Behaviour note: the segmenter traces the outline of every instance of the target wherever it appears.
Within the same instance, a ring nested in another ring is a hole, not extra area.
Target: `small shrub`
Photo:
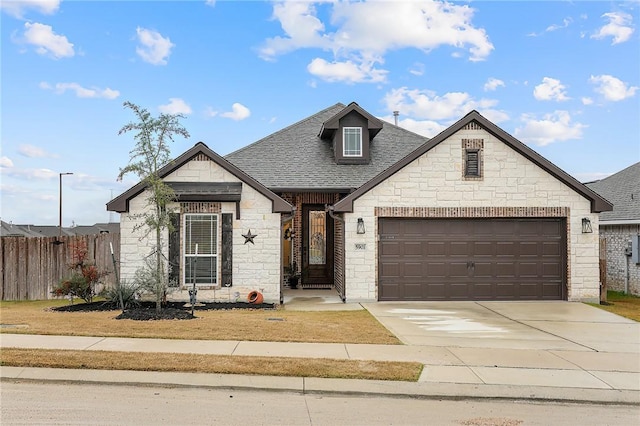
[[[87,281],[85,277],[78,273],[73,273],[70,277],[63,279],[53,288],[52,292],[56,297],[64,296],[69,297],[72,304],[74,297],[80,298],[89,303],[93,300],[94,292],[91,283]]]
[[[123,311],[131,307],[138,306],[140,305],[139,301],[135,298],[139,288],[137,285],[124,280],[113,287],[104,290],[101,294],[106,300],[109,303],[119,306]]]
[[[103,276],[107,275],[107,272],[103,272],[99,271],[96,265],[88,262],[88,251],[86,242],[81,241],[71,247],[72,253],[72,262],[67,266],[71,271],[71,276],[63,279],[53,288],[52,293],[56,296],[68,296],[73,304],[73,297],[82,298],[85,302],[90,303],[95,295],[95,287]]]

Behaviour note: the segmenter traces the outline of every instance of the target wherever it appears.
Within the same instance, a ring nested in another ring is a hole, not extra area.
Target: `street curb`
[[[406,382],[367,380],[235,375],[196,373],[164,372],[117,370],[94,370],[10,367],[4,366],[0,368],[0,381],[21,381],[135,386],[149,386],[268,391],[277,392],[289,392],[306,394],[368,396],[421,399],[466,400],[520,400],[582,404],[596,404],[640,406],[640,392],[627,390],[502,385],[439,383]]]

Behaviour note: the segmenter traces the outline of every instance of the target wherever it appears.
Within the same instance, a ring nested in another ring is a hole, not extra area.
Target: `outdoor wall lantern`
[[[363,218],[358,218],[357,221],[357,234],[365,234],[366,231],[364,222]]]
[[[582,218],[582,233],[591,233],[593,232],[591,222],[589,218]]]

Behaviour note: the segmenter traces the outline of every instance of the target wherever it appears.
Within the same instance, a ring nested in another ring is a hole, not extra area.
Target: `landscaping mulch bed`
[[[147,320],[184,320],[197,318],[197,316],[191,314],[191,306],[182,302],[168,302],[163,304],[163,308],[160,313],[156,313],[156,307],[155,302],[140,302],[138,306],[129,308],[114,319],[127,319],[144,321]],[[254,304],[239,302],[215,302],[213,303],[199,303],[194,307],[194,311],[209,310],[252,309],[275,309],[277,305],[268,303]],[[117,305],[109,302],[93,302],[91,303],[83,303],[70,305],[54,308],[52,310],[63,312],[85,312],[108,311],[120,310]]]

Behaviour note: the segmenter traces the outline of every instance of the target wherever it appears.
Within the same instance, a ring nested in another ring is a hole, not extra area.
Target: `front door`
[[[333,220],[325,211],[323,205],[303,205],[303,239],[302,256],[303,260],[302,279],[302,286],[305,288],[328,288],[333,286],[333,259],[334,255],[333,244]]]

